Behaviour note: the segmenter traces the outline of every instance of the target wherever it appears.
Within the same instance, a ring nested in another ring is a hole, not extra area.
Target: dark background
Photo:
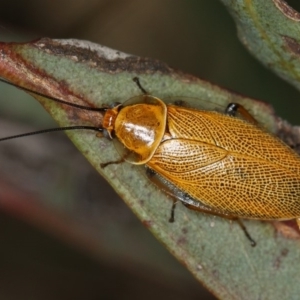
[[[129,247],[131,239],[147,245],[145,252],[133,247],[127,262],[120,264],[113,258],[96,259],[76,248],[70,246],[54,236],[32,226],[5,211],[0,213],[0,299],[154,299],[214,299],[201,286],[141,225],[110,188],[91,168],[63,135],[54,135],[41,139],[24,141],[12,150],[0,145],[1,160],[0,181],[11,187],[13,192],[43,194],[35,189],[36,178],[45,176],[45,182],[38,186],[48,195],[60,188],[57,177],[62,171],[54,170],[53,164],[63,165],[63,179],[71,189],[60,191],[59,197],[64,199],[75,197],[81,203],[77,209],[82,209],[86,218],[96,219],[105,228],[106,222],[116,222],[116,228],[124,228],[124,244],[116,247]],[[0,12],[0,39],[7,41],[23,41],[38,37],[69,38],[86,39],[128,53],[160,59],[172,66],[239,93],[271,103],[275,108],[278,115],[298,125],[299,95],[297,91],[265,68],[250,55],[237,39],[234,23],[223,5],[217,0],[81,0],[42,0],[2,0]],[[52,126],[53,122],[34,100],[13,88],[1,85],[0,102],[1,136],[28,131],[23,128],[39,129]],[[20,175],[11,176],[12,168],[21,168]],[[300,11],[299,1],[287,1]],[[49,151],[48,142],[56,151]],[[151,265],[149,261],[163,262]],[[24,171],[28,164],[31,171]],[[52,168],[39,167],[46,164]],[[95,212],[95,204],[100,210]],[[100,199],[101,203],[94,204]]]

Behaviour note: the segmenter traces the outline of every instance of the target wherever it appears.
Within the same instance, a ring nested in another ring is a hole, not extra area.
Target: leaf
[[[293,228],[279,226],[275,227],[269,222],[245,221],[247,228],[259,245],[253,249],[237,224],[218,218],[191,211],[180,205],[176,208],[176,220],[173,225],[168,222],[171,205],[170,199],[147,180],[141,168],[125,163],[118,165],[111,165],[104,169],[100,168],[100,163],[116,160],[119,156],[111,142],[98,136],[94,131],[68,131],[69,137],[95,168],[114,188],[143,223],[190,271],[199,280],[218,297],[229,299],[274,299],[291,298],[290,295],[299,295],[300,287],[290,278],[296,278],[298,271],[294,266],[299,259],[299,240],[292,237]],[[115,102],[122,102],[141,93],[131,78],[138,76],[143,85],[152,95],[164,99],[171,97],[188,97],[205,101],[218,103],[224,107],[231,102],[240,102],[263,124],[271,131],[281,135],[292,143],[298,137],[293,128],[275,116],[273,110],[266,104],[232,93],[187,74],[172,69],[163,63],[155,60],[128,55],[84,41],[40,39],[34,42],[24,44],[4,43],[0,44],[0,76],[16,84],[50,96],[86,106],[99,107]],[[76,125],[98,125],[102,122],[99,114],[68,107],[33,94],[61,126]],[[80,222],[66,203],[56,203],[54,199],[48,199],[47,207],[59,207],[76,225],[73,230],[74,236],[83,247],[88,244],[83,237],[86,231],[82,228],[83,234],[76,234],[80,227]],[[94,251],[98,251],[96,230],[88,235],[94,243]],[[48,218],[40,218],[40,222],[45,222],[60,232],[59,226],[55,228]],[[289,231],[289,235],[278,233],[284,229]]]
[[[266,66],[272,70],[281,77],[293,85],[300,90],[300,40],[299,36],[300,28],[300,13],[296,11],[283,0],[267,0],[263,1],[257,0],[221,0],[227,7],[234,19],[236,23],[240,40],[250,52]]]

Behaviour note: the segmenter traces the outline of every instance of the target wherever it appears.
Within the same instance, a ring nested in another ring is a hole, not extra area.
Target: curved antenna
[[[51,132],[59,131],[74,130],[81,129],[92,130],[100,132],[103,132],[103,129],[98,127],[88,126],[82,126],[78,125],[80,126],[69,126],[53,128],[41,130],[38,131],[25,133],[7,137],[1,138],[0,137],[0,142],[2,141],[29,136],[46,133]]]
[[[0,138],[0,142],[2,141],[14,139],[29,136],[46,133],[51,132],[61,131],[74,130],[83,129],[88,130],[92,130],[100,132],[103,132],[103,128],[99,127],[91,126],[80,125],[77,125],[73,126],[67,126],[47,129],[31,132],[15,135],[2,138]],[[50,96],[44,94],[36,91],[31,90],[27,88],[19,86],[6,80],[2,78],[0,78],[0,82],[6,83],[7,84],[18,88],[27,92],[33,93],[40,96],[44,97],[50,100],[70,106],[80,109],[91,111],[94,111],[103,112],[107,110],[107,108],[97,108],[89,107],[69,102]]]
[[[72,103],[70,102],[47,95],[44,94],[24,87],[19,86],[4,79],[0,78],[0,82],[6,83],[7,84],[18,88],[22,90],[27,92],[37,94],[35,95],[41,96],[53,101],[60,103],[77,108],[90,111],[95,111],[102,112],[107,110],[107,108],[98,108],[90,107]]]

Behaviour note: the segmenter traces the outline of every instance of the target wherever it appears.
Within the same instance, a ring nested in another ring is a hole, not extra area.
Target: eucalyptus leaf
[[[233,17],[236,23],[240,40],[250,52],[266,66],[272,70],[281,77],[293,85],[298,89],[300,88],[300,40],[299,36],[300,28],[300,13],[295,10],[284,0],[266,0],[262,1],[258,0],[249,1],[245,0],[221,0],[226,6]]]

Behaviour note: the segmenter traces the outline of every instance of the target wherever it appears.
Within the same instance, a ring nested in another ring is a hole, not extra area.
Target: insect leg
[[[102,168],[104,168],[108,166],[108,165],[117,164],[123,163],[125,161],[124,158],[122,158],[116,161],[112,161],[104,163],[101,163],[100,166]]]
[[[108,166],[109,165],[116,164],[120,164],[126,161],[126,159],[130,153],[128,153],[130,152],[126,153],[119,159],[115,161],[110,161],[105,163],[101,163],[100,166],[102,168],[104,168]],[[113,140],[116,141],[118,140]]]
[[[158,187],[166,193],[171,199],[173,201],[170,214],[169,222],[171,223],[175,222],[175,213],[176,205],[177,205],[179,201],[172,190],[172,187],[165,184],[165,182],[163,182],[161,177],[158,174],[148,167],[146,167],[146,174],[149,179]]]
[[[169,220],[170,224],[171,223],[175,222],[175,212],[176,206],[179,201],[177,201],[173,200],[172,209],[171,207],[171,212]]]
[[[255,241],[251,236],[248,231],[246,227],[243,223],[239,218],[233,218],[232,220],[236,221],[244,233],[248,240],[249,240],[252,247],[255,247],[257,243]]]
[[[255,247],[257,243],[255,241],[251,236],[246,227],[240,219],[236,217],[224,214],[220,212],[212,211],[214,210],[207,209],[203,206],[200,207],[191,205],[186,203],[183,203],[187,208],[198,211],[208,214],[217,216],[234,221],[236,221],[244,233],[247,239],[249,240],[252,247]]]
[[[140,90],[141,90],[143,94],[147,95],[148,93],[143,87],[140,82],[139,78],[138,77],[134,77],[133,80],[137,85]]]
[[[242,118],[251,123],[257,125],[258,123],[256,119],[249,113],[247,109],[246,109],[241,105],[237,103],[229,103],[225,111],[225,113],[229,115],[234,117],[238,114],[239,114],[243,117]]]

